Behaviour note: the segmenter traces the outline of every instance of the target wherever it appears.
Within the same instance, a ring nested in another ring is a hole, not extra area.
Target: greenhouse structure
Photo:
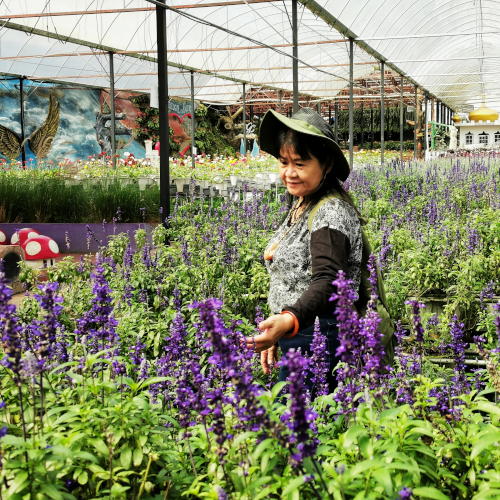
[[[415,1],[407,0],[199,0],[184,4],[171,0],[0,0],[0,499],[70,499],[385,499],[500,499],[500,118],[500,0]]]

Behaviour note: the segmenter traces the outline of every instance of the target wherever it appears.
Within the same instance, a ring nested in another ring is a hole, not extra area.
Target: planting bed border
[[[15,231],[25,227],[31,228],[55,240],[59,247],[61,254],[70,253],[94,253],[102,246],[107,244],[111,236],[121,233],[126,233],[130,236],[131,243],[134,244],[133,236],[135,231],[139,229],[144,229],[149,239],[152,231],[156,227],[156,223],[46,223],[37,223],[21,222],[19,223],[0,223],[0,230],[4,231],[9,239]],[[68,247],[66,242],[70,242]],[[88,237],[89,233],[93,236]]]

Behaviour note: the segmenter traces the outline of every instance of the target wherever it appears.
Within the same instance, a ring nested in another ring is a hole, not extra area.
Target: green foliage
[[[123,184],[119,178],[109,182],[80,183],[73,185],[66,185],[64,178],[53,177],[41,178],[18,177],[10,176],[5,172],[0,174],[0,222],[37,222],[41,223],[80,222],[98,222],[107,221],[129,222],[146,220],[151,221],[158,221],[159,189],[158,185],[151,185],[141,192],[136,184]]]

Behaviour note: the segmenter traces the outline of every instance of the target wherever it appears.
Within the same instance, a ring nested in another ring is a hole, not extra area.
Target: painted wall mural
[[[5,77],[0,79],[0,158],[23,160],[30,166],[36,166],[40,160],[56,163],[65,159],[76,160],[103,153],[107,154],[111,153],[110,129],[109,94],[103,90],[60,84],[34,82],[29,80],[16,78]],[[133,131],[138,110],[129,100],[131,93],[119,92],[115,101],[116,133],[115,137],[118,155],[128,151],[139,157],[144,157],[145,151],[143,145],[134,140]],[[25,113],[21,116],[21,99]]]

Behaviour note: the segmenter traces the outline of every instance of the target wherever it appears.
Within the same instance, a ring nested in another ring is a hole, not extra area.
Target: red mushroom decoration
[[[39,235],[40,233],[34,229],[30,228],[23,228],[18,230],[12,235],[11,240],[11,245],[18,245],[23,246],[27,239]]]
[[[30,267],[37,268],[44,268],[54,264],[54,258],[59,257],[60,256],[58,244],[52,239],[43,235],[34,235],[34,236],[26,240],[22,246],[25,256],[25,261]]]
[[[9,244],[7,240],[7,237],[5,233],[1,229],[0,231],[0,245],[5,245]]]

